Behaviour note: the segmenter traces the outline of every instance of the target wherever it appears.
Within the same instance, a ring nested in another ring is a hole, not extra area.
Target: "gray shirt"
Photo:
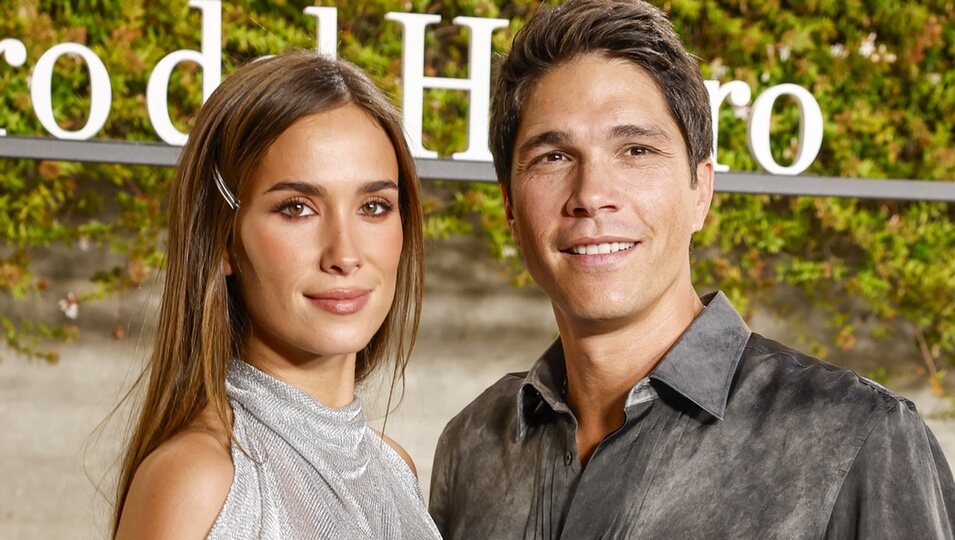
[[[576,452],[576,421],[562,394],[566,371],[559,339],[527,373],[506,375],[449,422],[439,440],[433,469],[430,511],[445,538],[921,538],[952,538],[955,515],[955,481],[937,442],[910,402],[867,379],[801,354],[751,332],[723,294],[704,298],[705,308],[647,378],[636,385],[625,402],[625,423],[601,442],[583,469]]]

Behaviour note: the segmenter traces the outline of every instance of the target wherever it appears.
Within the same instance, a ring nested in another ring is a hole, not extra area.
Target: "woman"
[[[225,80],[200,110],[170,190],[166,280],[144,405],[125,456],[118,489],[114,533],[116,538],[307,538],[430,538],[439,536],[423,504],[410,459],[394,442],[368,429],[354,386],[383,363],[392,362],[394,378],[402,377],[419,319],[423,269],[422,226],[417,180],[396,112],[377,88],[353,65],[298,51],[247,65]]]

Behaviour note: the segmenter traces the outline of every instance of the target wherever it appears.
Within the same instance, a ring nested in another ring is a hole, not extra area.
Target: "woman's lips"
[[[336,290],[312,295],[312,294],[305,295],[312,304],[332,314],[345,315],[356,313],[361,310],[368,301],[370,297],[370,290]]]

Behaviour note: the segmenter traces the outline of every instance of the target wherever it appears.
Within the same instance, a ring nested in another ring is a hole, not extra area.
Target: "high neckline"
[[[359,399],[356,395],[352,402],[340,408],[328,407],[306,392],[274,377],[241,360],[233,359],[230,364],[227,376],[226,387],[229,398],[263,423],[269,426],[291,445],[301,451],[314,446],[316,441],[320,441],[330,449],[348,452],[354,451],[365,435],[367,428],[366,418]]]

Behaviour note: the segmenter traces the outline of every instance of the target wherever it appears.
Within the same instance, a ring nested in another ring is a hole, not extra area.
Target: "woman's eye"
[[[389,204],[382,201],[370,201],[363,204],[360,208],[360,213],[370,216],[378,216],[383,215],[392,209]]]
[[[281,211],[284,215],[291,217],[302,217],[314,214],[315,213],[307,204],[300,202],[290,202],[283,207]]]

